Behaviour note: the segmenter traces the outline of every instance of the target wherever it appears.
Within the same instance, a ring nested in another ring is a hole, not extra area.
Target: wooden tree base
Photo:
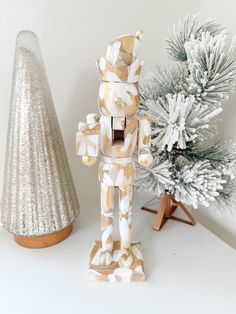
[[[70,225],[63,229],[54,233],[43,236],[34,237],[22,236],[18,236],[14,235],[14,239],[16,243],[24,247],[29,248],[36,248],[34,249],[40,248],[44,248],[52,246],[63,241],[64,240],[71,234],[72,230],[72,224],[70,224]]]
[[[159,231],[167,221],[169,219],[173,220],[187,224],[192,225],[192,226],[196,224],[196,222],[194,218],[186,207],[180,202],[176,201],[175,197],[172,195],[165,193],[164,193],[161,199],[160,206],[159,210],[154,210],[144,206],[140,209],[156,214],[156,221],[154,222],[153,229]],[[174,212],[178,207],[183,210],[183,211],[189,219],[190,220],[186,220],[172,215]]]

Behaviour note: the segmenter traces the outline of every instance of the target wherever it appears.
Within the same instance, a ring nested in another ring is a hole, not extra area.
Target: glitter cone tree
[[[27,247],[46,247],[57,243],[65,239],[71,233],[72,225],[79,212],[79,206],[58,122],[40,52],[39,44],[35,35],[28,31],[23,31],[17,36],[11,100],[6,155],[1,222],[4,228],[14,234],[16,242]]]

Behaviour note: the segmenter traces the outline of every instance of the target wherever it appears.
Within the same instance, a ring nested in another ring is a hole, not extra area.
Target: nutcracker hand
[[[145,148],[147,149],[144,149],[139,152],[138,159],[139,164],[143,166],[144,167],[149,167],[151,164],[153,160],[153,158],[149,149]]]
[[[93,156],[83,156],[82,158],[82,162],[87,166],[91,166],[95,164],[96,162],[96,160],[97,158]]]

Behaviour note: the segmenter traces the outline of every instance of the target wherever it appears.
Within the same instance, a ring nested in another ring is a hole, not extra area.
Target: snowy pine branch
[[[167,94],[165,98],[160,98],[156,101],[149,100],[147,103],[148,110],[152,117],[155,127],[153,131],[153,146],[159,146],[161,150],[166,150],[171,151],[175,143],[179,149],[186,149],[186,142],[193,142],[197,139],[203,139],[207,132],[208,135],[214,134],[213,129],[213,118],[220,113],[222,109],[218,108],[214,110],[209,110],[208,106],[202,106],[201,103],[195,103],[195,96],[187,97],[181,94],[174,94],[176,95]]]
[[[222,99],[226,98],[228,93],[232,92],[234,87],[235,72],[234,59],[232,56],[235,46],[235,42],[232,38],[230,42],[227,42],[229,39],[225,31],[213,36],[208,32],[203,32],[197,39],[192,36],[190,38],[184,45],[187,56],[187,60],[189,71],[188,86],[188,91],[190,94],[194,94],[198,101],[199,101],[203,104],[208,104],[214,106],[214,107],[219,106]]]
[[[150,100],[157,101],[161,97],[163,97],[168,94],[172,94],[185,93],[185,88],[188,88],[186,80],[186,77],[188,77],[188,69],[186,64],[178,64],[178,65],[169,69],[166,69],[159,66],[156,67],[155,72],[149,72],[142,81],[141,86],[140,94],[141,98],[141,103],[147,111],[147,106],[145,106],[146,101]],[[141,106],[141,111],[143,109]]]
[[[189,41],[191,37],[198,39],[203,32],[209,32],[213,37],[219,33],[223,30],[222,26],[218,24],[214,21],[210,21],[201,25],[199,19],[197,15],[195,16],[187,15],[184,20],[182,25],[180,21],[178,27],[174,26],[172,32],[169,32],[169,37],[167,40],[168,46],[167,50],[171,58],[177,61],[181,61],[182,62],[187,61],[187,54],[185,48],[185,43]]]
[[[162,160],[168,160],[175,163],[175,159],[179,156],[183,156],[190,161],[195,162],[201,161],[208,160],[213,168],[222,170],[222,174],[230,176],[233,180],[236,176],[236,144],[231,141],[219,142],[219,141],[214,144],[210,145],[206,142],[202,143],[198,141],[194,144],[190,142],[185,149],[180,149],[175,145],[171,152],[163,151],[165,152],[160,153],[160,151],[156,150],[154,145],[153,148],[154,154],[158,154]]]
[[[223,189],[223,185],[226,181],[221,178],[221,173],[217,170],[211,167],[210,163],[206,160],[207,161],[190,162],[183,158],[179,158],[176,164],[176,170],[173,174],[175,184],[172,186],[171,193],[175,195],[176,200],[180,201],[184,203],[189,204],[196,208],[200,205],[209,206],[209,202],[214,201],[219,195],[219,191]]]
[[[168,161],[160,162],[160,160],[156,157],[149,168],[146,168],[142,166],[138,163],[136,165],[137,174],[136,180],[134,185],[137,189],[147,191],[153,191],[157,196],[161,195],[164,191],[166,189],[167,189],[174,184],[173,180],[171,178],[171,173],[170,169],[171,165]]]
[[[219,193],[215,200],[215,203],[220,211],[221,213],[223,208],[223,211],[225,211],[225,209],[230,209],[234,211],[235,211],[236,197],[236,180],[234,179],[232,180],[228,178],[224,181],[226,182],[222,185],[223,187],[222,189],[218,191]]]

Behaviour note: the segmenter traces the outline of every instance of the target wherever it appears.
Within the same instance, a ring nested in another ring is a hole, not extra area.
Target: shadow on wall
[[[196,210],[192,211],[197,222],[204,226],[207,229],[214,234],[233,248],[236,249],[236,215],[229,212],[224,212],[220,215],[219,209],[215,208],[211,207],[213,208],[203,208]]]
[[[63,115],[62,127],[66,148],[71,170],[73,170],[72,174],[76,188],[81,210],[83,210],[83,207],[87,207],[96,204],[99,208],[99,192],[100,187],[97,176],[99,160],[97,162],[94,166],[90,167],[85,166],[82,162],[82,158],[80,156],[76,156],[76,152],[75,148],[77,127],[79,122],[86,120],[86,115],[91,112],[97,112],[97,99],[93,96],[98,94],[98,84],[96,76],[88,73],[80,73],[77,78],[74,79],[75,84],[72,86],[72,90],[70,92],[71,96],[65,109]],[[91,82],[91,78],[94,78],[94,82]],[[87,86],[91,86],[88,90]]]
[[[235,203],[235,208],[231,209],[232,213],[228,208],[222,208],[222,213],[221,215],[217,209],[212,207],[198,210],[194,212],[196,218],[201,224],[212,232],[235,249],[236,249],[236,201]],[[235,130],[236,122],[236,94],[230,94],[228,100],[223,102],[223,111],[221,116],[221,120],[218,124],[218,134],[217,139],[224,141],[225,140],[232,140],[236,143],[236,134]]]

